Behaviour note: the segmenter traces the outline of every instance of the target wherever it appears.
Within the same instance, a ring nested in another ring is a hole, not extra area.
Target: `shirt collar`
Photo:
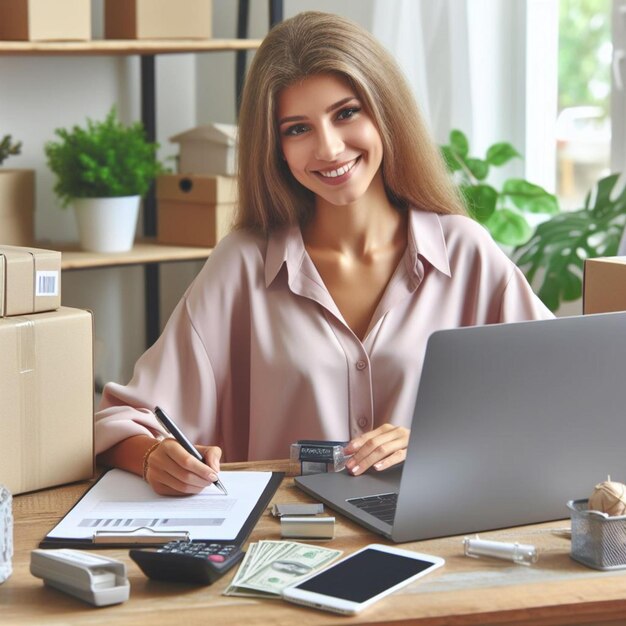
[[[429,263],[445,275],[451,276],[448,254],[439,216],[435,213],[418,210],[409,210],[408,239],[408,249],[416,275],[420,273],[418,260],[421,256]],[[265,279],[266,287],[270,286],[277,276],[283,265],[286,265],[288,274],[293,277],[300,269],[305,253],[305,249],[300,228],[296,226],[292,226],[274,232],[269,235],[265,266]]]
[[[408,249],[412,259],[415,272],[418,273],[418,258],[421,257],[438,270],[450,278],[451,273],[447,248],[439,215],[433,212],[418,210],[409,210],[409,216]]]
[[[302,263],[305,253],[305,248],[300,229],[297,225],[272,232],[269,236],[265,265],[265,282],[267,288],[273,282],[284,264],[286,265],[288,273],[291,277],[298,271]]]

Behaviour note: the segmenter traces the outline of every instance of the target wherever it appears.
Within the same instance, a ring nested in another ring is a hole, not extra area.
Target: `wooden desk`
[[[129,558],[127,550],[101,550],[105,554],[122,560],[127,564],[131,588],[130,600],[120,605],[96,609],[72,597],[46,587],[29,573],[30,552],[47,532],[75,502],[85,490],[87,482],[15,497],[13,506],[15,547],[12,576],[0,586],[0,623],[5,624],[117,624],[143,626],[209,624],[213,626],[240,624],[248,626],[267,624],[279,626],[365,623],[370,624],[470,625],[505,624],[544,626],[562,624],[624,624],[626,620],[626,572],[598,572],[579,565],[569,558],[569,540],[552,530],[569,526],[568,521],[489,533],[482,536],[536,544],[540,552],[539,562],[531,568],[491,559],[470,559],[462,555],[461,538],[449,538],[406,544],[408,548],[445,557],[446,565],[441,569],[399,591],[353,618],[342,617],[273,600],[221,596],[234,570],[212,586],[202,587],[149,581]],[[379,542],[380,538],[337,515],[336,539],[326,545],[344,550],[346,554],[367,543]],[[279,522],[267,513],[262,517],[250,540],[279,539]],[[282,502],[311,500],[286,479],[273,500]],[[285,462],[228,465],[226,468],[285,469]]]

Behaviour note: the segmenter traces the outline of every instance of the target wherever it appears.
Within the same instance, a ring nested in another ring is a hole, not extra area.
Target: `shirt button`
[[[357,422],[360,427],[363,428],[367,425],[367,421],[366,417],[363,417],[363,416],[359,418]]]
[[[367,366],[367,365],[366,361],[362,360],[360,360],[356,362],[356,368],[360,371],[364,370]]]

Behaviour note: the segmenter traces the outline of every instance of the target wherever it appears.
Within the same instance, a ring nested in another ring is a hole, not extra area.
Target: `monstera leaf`
[[[537,294],[551,310],[555,311],[563,301],[572,301],[581,297],[584,262],[586,258],[615,255],[626,223],[626,188],[615,194],[615,188],[619,175],[613,174],[599,181],[595,189],[587,195],[584,207],[578,211],[561,213],[538,225],[529,242],[515,249],[513,257],[531,284],[538,274],[542,282]]]

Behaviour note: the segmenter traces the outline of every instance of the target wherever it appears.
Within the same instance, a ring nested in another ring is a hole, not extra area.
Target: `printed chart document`
[[[272,476],[272,472],[228,471],[219,472],[220,479],[229,491],[226,496],[212,484],[197,495],[174,497],[157,495],[139,476],[114,468],[100,478],[54,529],[48,533],[46,539],[92,540],[95,535],[104,533],[119,534],[123,542],[124,533],[144,531],[148,534],[166,534],[174,532],[188,532],[190,540],[234,540],[259,502]]]

